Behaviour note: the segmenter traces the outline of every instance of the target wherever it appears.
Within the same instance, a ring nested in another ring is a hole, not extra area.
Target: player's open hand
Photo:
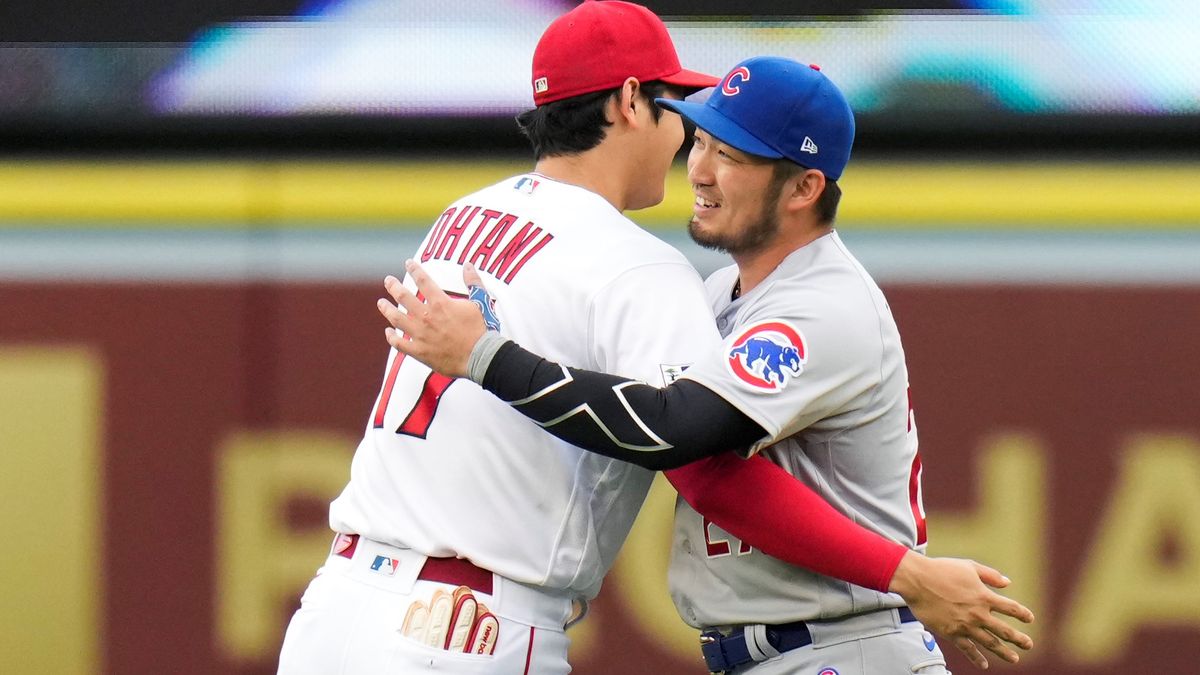
[[[912,611],[928,630],[950,640],[977,668],[986,669],[989,664],[981,648],[1013,664],[1020,658],[1011,645],[1026,651],[1034,646],[1031,638],[996,615],[1005,615],[1030,624],[1034,619],[1033,613],[1021,604],[992,590],[1009,586],[1009,580],[998,571],[970,560],[947,558],[928,558],[913,551],[904,556],[893,580],[891,590],[904,597]]]
[[[420,361],[441,374],[453,377],[466,376],[469,357],[475,344],[487,328],[484,317],[475,301],[454,298],[443,291],[421,266],[410,259],[406,264],[406,270],[417,286],[417,294],[412,292],[393,276],[385,277],[384,286],[396,304],[382,298],[377,301],[378,310],[391,325],[385,332],[388,343],[399,351]],[[482,281],[473,267],[468,266],[464,271],[464,279],[469,287],[482,287]],[[490,299],[484,290],[479,299],[490,310]]]

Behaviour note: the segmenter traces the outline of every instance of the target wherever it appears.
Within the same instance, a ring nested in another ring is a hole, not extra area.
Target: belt
[[[727,672],[749,663],[765,660],[765,658],[755,658],[748,643],[748,632],[755,628],[763,628],[766,641],[776,652],[781,653],[804,647],[812,643],[812,637],[806,622],[800,621],[785,624],[748,627],[726,636],[715,630],[703,631],[700,638],[702,652],[710,673],[720,673]],[[908,607],[899,607],[898,613],[901,623],[918,621]],[[762,655],[762,651],[756,644],[754,651]]]
[[[493,573],[474,564],[468,560],[461,558],[447,558],[427,557],[416,579],[444,583],[457,586],[466,586],[476,591],[489,595],[493,595]],[[358,545],[359,534],[337,534],[334,540],[333,553],[352,560]]]

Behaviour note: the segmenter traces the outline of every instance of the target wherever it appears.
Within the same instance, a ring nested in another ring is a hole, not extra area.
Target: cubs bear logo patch
[[[754,324],[740,332],[732,341],[727,357],[727,365],[730,371],[739,382],[754,390],[769,393],[779,393],[793,377],[800,375],[808,358],[808,350],[802,334],[785,321],[767,321]]]

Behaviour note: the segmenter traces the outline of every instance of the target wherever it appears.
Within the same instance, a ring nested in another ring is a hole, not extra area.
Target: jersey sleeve
[[[700,354],[680,379],[663,390],[626,377],[564,367],[510,344],[498,351],[483,377],[483,386],[559,437],[580,447],[655,469],[670,468],[732,448],[749,454],[852,406],[860,397],[869,396],[881,377],[879,328],[817,293],[806,302],[768,303],[749,309],[752,319],[733,331],[725,343]],[[643,362],[640,369],[651,376],[663,363]],[[628,346],[636,336],[610,336]]]
[[[838,413],[863,396],[868,396],[880,380],[880,339],[878,327],[839,303],[836,297],[819,289],[777,288],[761,296],[756,306],[747,307],[738,327],[726,338],[721,348],[698,360],[682,377],[712,390],[761,426],[768,433],[749,448],[748,455]]]
[[[738,539],[784,562],[881,592],[887,592],[896,569],[909,549],[855,523],[834,508],[818,494],[762,455],[743,460],[732,453],[724,453],[665,472],[666,477],[693,509]]]
[[[559,438],[591,451],[657,471],[677,467],[696,459],[748,445],[764,435],[763,429],[713,392],[694,382],[681,379],[662,389],[620,376],[569,368],[547,360],[505,340],[492,357],[481,382],[482,386]]]
[[[552,363],[511,343],[495,353],[480,384],[556,436],[580,447],[653,470],[669,468],[736,447],[744,447],[764,433],[754,422],[707,389],[693,383],[663,389],[698,358],[720,348],[720,340],[698,274],[687,264],[644,264],[625,271],[595,292],[589,307],[589,341],[592,346],[594,371],[575,369]]]

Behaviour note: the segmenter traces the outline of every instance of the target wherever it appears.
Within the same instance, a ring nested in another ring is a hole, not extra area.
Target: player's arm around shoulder
[[[553,434],[577,446],[650,469],[669,468],[736,447],[743,447],[763,436],[764,430],[709,390],[688,381],[665,386],[688,363],[674,351],[675,344],[695,339],[694,349],[709,350],[719,342],[698,293],[698,279],[693,271],[678,277],[691,285],[690,302],[678,302],[689,293],[674,293],[675,303],[639,302],[631,289],[641,285],[603,284],[594,296],[600,298],[589,311],[594,318],[592,341],[597,351],[593,358],[605,368],[622,374],[578,369],[555,363],[483,328],[484,320],[472,301],[450,299],[420,267],[410,262],[407,267],[428,303],[422,303],[396,279],[389,278],[387,286],[398,306],[381,299],[377,306],[389,322],[388,341],[393,347],[450,376],[466,375]],[[662,278],[639,267],[621,281],[644,283]],[[466,281],[468,287],[481,283],[477,276]],[[645,383],[658,380],[658,387]],[[486,308],[487,298],[478,299]]]

